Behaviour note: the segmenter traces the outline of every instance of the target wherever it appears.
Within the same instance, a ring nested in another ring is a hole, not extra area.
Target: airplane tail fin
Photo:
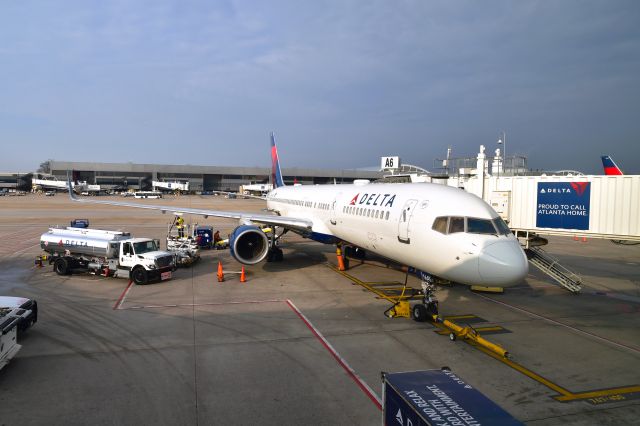
[[[623,175],[623,173],[620,169],[611,158],[610,156],[602,156],[602,161],[605,174],[606,175]]]
[[[271,178],[274,189],[279,187],[284,186],[284,183],[281,171],[277,149],[275,141],[275,137],[272,131],[270,136],[271,140],[271,153],[272,167]]]

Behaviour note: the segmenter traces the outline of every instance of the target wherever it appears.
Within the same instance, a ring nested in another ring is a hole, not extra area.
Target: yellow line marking
[[[594,398],[613,395],[632,393],[640,392],[640,386],[629,386],[627,387],[615,388],[603,390],[591,391],[586,392],[574,393],[568,396],[559,396],[553,398],[557,400],[565,402],[574,400]]]

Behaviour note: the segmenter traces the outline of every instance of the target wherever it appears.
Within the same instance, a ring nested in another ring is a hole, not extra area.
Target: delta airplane
[[[623,175],[623,173],[619,167],[617,165],[612,159],[610,156],[603,156],[601,157],[605,174],[606,175]]]
[[[77,198],[70,190],[70,197],[77,202],[112,205],[186,214],[236,219],[239,223],[229,237],[231,255],[241,263],[251,265],[263,261],[282,261],[282,251],[278,246],[275,231],[269,237],[260,229],[259,224],[282,228],[284,232],[291,231],[320,242],[330,244],[343,244],[360,248],[440,278],[463,284],[508,287],[522,282],[528,272],[527,259],[518,241],[498,214],[480,198],[461,189],[430,183],[372,183],[357,180],[353,184],[307,185],[284,186],[274,137],[271,133],[272,179],[275,188],[265,196],[269,213],[235,212]]]

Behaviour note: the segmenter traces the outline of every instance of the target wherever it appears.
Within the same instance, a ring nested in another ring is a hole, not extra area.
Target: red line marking
[[[127,286],[123,292],[120,296],[113,308],[113,310],[118,310],[123,302],[125,297],[133,283],[133,282],[134,281],[130,280]]]
[[[311,331],[321,343],[330,353],[338,363],[377,407],[380,410],[382,410],[382,404],[381,400],[377,395],[357,374],[324,337],[290,300],[286,300],[286,302],[289,306]]]

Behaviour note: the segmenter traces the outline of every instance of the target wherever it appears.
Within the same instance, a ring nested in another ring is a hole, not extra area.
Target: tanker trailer
[[[61,228],[54,227],[40,236],[40,246],[48,255],[49,264],[53,264],[54,271],[59,275],[68,275],[76,271],[89,272],[99,275],[131,279],[137,284],[146,284],[151,281],[166,280],[171,278],[174,268],[174,258],[171,253],[159,250],[159,241],[147,238],[135,238],[128,232],[75,228],[71,227]]]

